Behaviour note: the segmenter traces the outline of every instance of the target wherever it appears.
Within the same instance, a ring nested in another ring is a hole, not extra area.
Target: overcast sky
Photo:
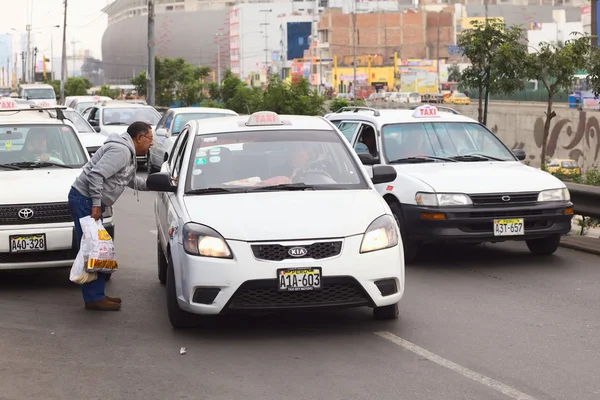
[[[62,50],[62,32],[64,5],[62,0],[0,0],[0,33],[7,33],[14,34],[13,28],[20,34],[26,32],[26,26],[31,20],[32,30],[32,40],[42,54],[50,55],[51,39],[52,35],[54,57],[59,57]],[[92,57],[101,58],[101,44],[102,36],[107,24],[107,16],[100,10],[112,1],[106,0],[68,0],[67,25],[67,54],[72,53],[72,40],[79,41],[75,45],[76,49],[88,49],[92,51]],[[52,28],[53,25],[61,25],[61,28]],[[18,52],[25,49],[17,49],[12,50]],[[16,45],[21,45],[17,40]]]

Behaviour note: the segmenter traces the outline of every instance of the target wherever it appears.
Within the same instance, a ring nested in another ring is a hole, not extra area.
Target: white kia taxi
[[[281,116],[271,112],[260,112],[247,116],[237,116],[188,121],[178,136],[171,155],[160,171],[148,177],[148,189],[159,192],[154,206],[158,231],[158,277],[167,287],[167,305],[170,322],[175,327],[183,327],[195,322],[190,314],[215,314],[371,306],[377,319],[395,319],[398,314],[398,303],[404,293],[404,257],[398,225],[388,205],[376,191],[373,185],[393,181],[397,174],[392,166],[375,166],[370,178],[347,142],[331,123],[321,117]]]
[[[0,270],[67,267],[71,266],[77,254],[76,239],[73,222],[68,206],[68,195],[71,185],[89,158],[77,134],[74,125],[61,113],[66,107],[40,108],[20,107],[16,102],[2,101],[0,107],[0,180],[2,188],[0,198]],[[107,207],[103,217],[106,230],[114,237],[114,226],[112,216],[112,207]]]
[[[397,178],[389,184],[378,184],[377,189],[389,205],[400,224],[406,260],[410,261],[417,257],[421,244],[445,242],[479,243],[486,242],[524,241],[533,254],[548,255],[555,252],[562,236],[570,231],[573,208],[568,190],[563,182],[550,174],[522,163],[526,156],[524,151],[519,149],[511,150],[495,135],[482,124],[447,107],[424,105],[410,110],[380,110],[364,107],[349,107],[328,115],[327,119],[334,123],[352,145],[366,168],[383,165],[393,166],[397,173]]]

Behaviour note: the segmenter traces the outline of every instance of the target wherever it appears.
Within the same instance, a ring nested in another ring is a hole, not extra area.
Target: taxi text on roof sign
[[[12,100],[4,99],[0,99],[0,109],[14,109],[18,108],[16,102]]]
[[[261,111],[252,114],[249,118],[246,124],[248,126],[255,126],[276,125],[283,125],[277,113],[272,112],[268,111]]]
[[[436,107],[429,105],[424,105],[415,109],[413,115],[414,118],[425,118],[438,117],[438,111]]]

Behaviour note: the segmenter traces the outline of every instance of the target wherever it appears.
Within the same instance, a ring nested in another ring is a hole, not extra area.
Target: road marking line
[[[154,235],[157,235],[157,230],[149,230],[150,233]]]
[[[374,332],[374,334],[429,360],[441,366],[451,370],[468,378],[489,387],[514,399],[519,400],[536,400],[535,398],[504,384],[486,376],[473,371],[418,346],[387,331],[381,332]]]

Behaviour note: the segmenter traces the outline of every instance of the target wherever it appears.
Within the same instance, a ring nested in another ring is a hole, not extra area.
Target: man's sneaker
[[[85,305],[85,309],[89,310],[104,311],[116,311],[120,309],[122,305],[110,301],[106,298],[96,302],[86,302]]]

